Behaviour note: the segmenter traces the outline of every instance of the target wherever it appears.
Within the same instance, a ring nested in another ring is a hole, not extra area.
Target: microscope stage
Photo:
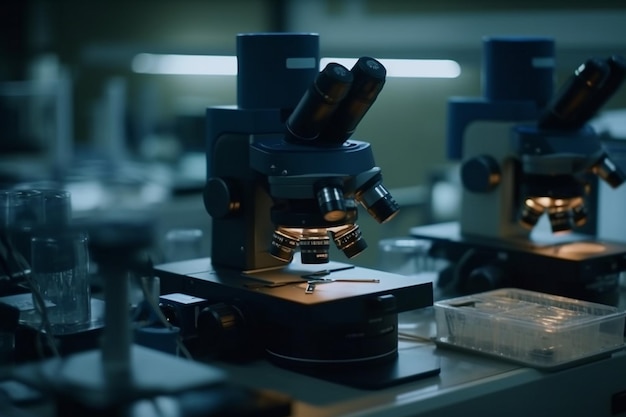
[[[395,295],[398,312],[412,310],[433,305],[432,282],[425,278],[409,277],[332,261],[325,264],[303,264],[296,260],[284,267],[275,269],[243,272],[230,270],[217,270],[211,264],[210,257],[159,265],[155,268],[162,281],[162,293],[180,292],[207,298],[234,295],[238,298],[247,296],[274,299],[278,302],[294,303],[313,307],[349,299],[390,294]],[[205,285],[212,288],[209,294],[198,294],[198,289]],[[311,282],[315,282],[313,291],[306,291]]]
[[[468,277],[482,266],[495,266],[501,274],[499,285],[489,288],[483,288],[482,291],[507,286],[538,291],[612,305],[617,302],[617,286],[619,273],[626,270],[626,244],[599,240],[591,236],[573,233],[565,235],[548,235],[540,233],[533,233],[530,238],[510,237],[498,239],[461,234],[459,222],[450,222],[411,228],[411,236],[432,240],[435,252],[442,251],[447,259],[456,264],[457,280],[469,282]]]

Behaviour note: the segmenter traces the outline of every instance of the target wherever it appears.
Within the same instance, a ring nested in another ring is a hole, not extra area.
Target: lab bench
[[[399,351],[437,360],[440,365],[440,373],[380,389],[360,389],[311,376],[276,366],[266,360],[255,360],[243,363],[207,361],[210,366],[225,372],[228,384],[284,394],[291,398],[291,417],[402,417],[419,416],[423,417],[456,416],[545,416],[592,417],[626,416],[626,352],[620,350],[588,362],[556,370],[544,370],[527,367],[511,362],[447,347],[438,346],[432,341],[436,331],[433,306],[399,314]],[[49,404],[34,401],[21,409],[43,417],[54,415]]]
[[[253,387],[270,389],[289,394],[294,399],[292,417],[329,417],[344,416],[357,417],[464,416],[569,416],[593,417],[626,415],[626,353],[620,351],[601,359],[560,370],[548,371],[521,366],[517,364],[484,356],[436,346],[424,336],[433,335],[434,320],[432,307],[400,314],[399,324],[402,335],[399,344],[399,350],[418,349],[431,353],[440,360],[440,374],[378,390],[363,390],[329,382],[276,367],[265,361],[242,365],[220,364],[234,382]]]

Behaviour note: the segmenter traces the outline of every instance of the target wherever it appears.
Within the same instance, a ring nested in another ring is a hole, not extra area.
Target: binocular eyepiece
[[[572,130],[581,128],[588,120],[595,116],[597,112],[613,95],[619,88],[626,75],[626,61],[618,54],[605,59],[590,58],[577,68],[548,106],[539,117],[538,126],[543,129],[559,129]]]
[[[357,126],[376,99],[384,85],[386,77],[386,69],[380,62],[370,57],[361,57],[350,70],[337,63],[329,63],[317,76],[286,121],[286,140],[293,143],[308,144],[317,146],[340,145],[353,134]]]

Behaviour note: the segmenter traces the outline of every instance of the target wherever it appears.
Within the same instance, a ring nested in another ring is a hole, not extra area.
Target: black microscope
[[[459,222],[419,226],[410,230],[413,236],[434,240],[433,252],[449,260],[452,265],[440,274],[438,285],[446,295],[474,293],[507,286],[521,288],[613,305],[617,303],[619,274],[626,269],[626,245],[597,239],[594,235],[598,178],[617,188],[626,178],[620,167],[615,164],[600,137],[587,123],[618,88],[623,80],[626,66],[618,55],[604,59],[592,58],[580,65],[562,87],[553,96],[554,64],[554,41],[548,38],[508,37],[491,37],[484,40],[482,81],[484,98],[450,98],[448,105],[448,150],[450,159],[461,161],[462,204]]]
[[[237,35],[237,105],[207,108],[207,180],[204,195],[205,208],[213,220],[211,257],[155,266],[163,294],[187,294],[203,300],[188,322],[200,352],[240,359],[258,351],[278,365],[351,385],[377,387],[438,373],[440,364],[430,351],[398,350],[397,313],[433,305],[432,283],[333,261],[329,257],[331,241],[349,260],[368,247],[357,224],[360,207],[381,223],[388,221],[400,210],[397,204],[382,182],[381,169],[375,164],[371,144],[350,138],[357,126],[376,99],[385,82],[386,70],[375,58],[362,57],[349,69],[334,62],[319,70],[319,35],[310,33],[253,33]],[[190,307],[178,302],[167,306],[181,317]]]

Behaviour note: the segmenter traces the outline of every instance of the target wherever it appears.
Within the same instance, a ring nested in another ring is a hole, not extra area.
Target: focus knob
[[[206,211],[214,218],[222,218],[238,211],[241,204],[234,186],[230,184],[224,179],[214,177],[208,179],[203,194],[203,200]]]
[[[201,347],[209,356],[230,359],[247,356],[246,350],[250,348],[251,343],[246,342],[249,337],[245,324],[244,318],[240,310],[234,306],[226,303],[219,302],[208,306],[201,310],[197,319],[197,329]]]
[[[464,162],[461,168],[461,178],[463,186],[470,191],[480,193],[485,193],[494,189],[499,183],[501,179],[501,172],[498,162],[492,157],[488,155],[481,155],[472,158]]]
[[[465,284],[465,290],[469,293],[478,293],[493,290],[502,287],[504,283],[504,272],[500,266],[491,264],[474,269],[469,275]]]

